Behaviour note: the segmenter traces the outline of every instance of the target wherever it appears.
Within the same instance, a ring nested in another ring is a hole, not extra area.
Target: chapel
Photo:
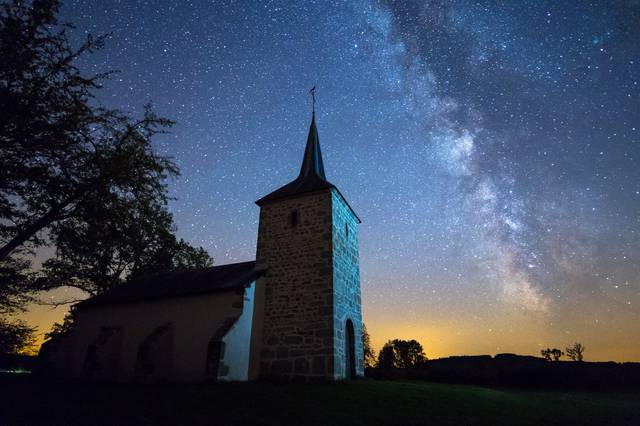
[[[360,220],[337,187],[326,178],[314,112],[312,117],[300,172],[294,180],[256,201],[260,209],[258,236],[255,261],[176,271],[140,277],[77,304],[73,330],[67,336],[44,344],[41,353],[46,371],[54,376],[119,382],[198,381],[242,381],[263,379],[291,381],[331,381],[355,378],[364,374],[359,263],[357,226]]]

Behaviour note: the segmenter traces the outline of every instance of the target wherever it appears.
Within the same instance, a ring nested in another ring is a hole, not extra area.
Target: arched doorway
[[[91,344],[87,348],[81,374],[83,378],[94,380],[99,380],[112,381],[117,380],[122,342],[122,329],[118,327],[101,327],[96,340]]]
[[[171,323],[167,323],[153,330],[139,345],[137,355],[134,374],[134,381],[144,383],[151,383],[170,379],[172,371],[172,350],[173,340]]]
[[[226,317],[217,328],[208,344],[206,359],[206,377],[210,380],[218,380],[219,376],[226,376],[228,371],[228,367],[224,365],[225,347],[225,343],[223,339],[236,322],[238,317]]]
[[[347,319],[345,326],[345,360],[346,364],[345,367],[345,378],[350,379],[356,379],[356,368],[355,345],[355,335],[353,323],[350,319]]]
[[[221,362],[224,352],[224,342],[218,339],[213,339],[209,341],[207,352],[206,373],[206,377],[211,380],[217,380],[220,372],[220,366]]]

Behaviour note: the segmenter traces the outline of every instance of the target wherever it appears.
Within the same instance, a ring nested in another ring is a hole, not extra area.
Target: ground
[[[242,425],[534,425],[640,425],[640,394],[533,391],[494,389],[473,386],[412,382],[368,381],[330,385],[220,384],[180,385],[168,384],[153,386],[40,382],[26,376],[4,375],[0,380],[0,424],[8,426],[15,425]]]

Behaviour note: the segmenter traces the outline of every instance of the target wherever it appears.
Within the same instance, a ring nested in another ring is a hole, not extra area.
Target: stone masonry
[[[362,350],[360,294],[358,260],[357,219],[337,190],[330,188],[264,204],[261,208],[257,252],[256,267],[267,270],[266,275],[258,280],[257,285],[263,289],[263,313],[259,343],[259,377],[266,378],[304,381],[311,380],[332,380],[346,378],[345,325],[348,318],[353,322],[355,334],[356,375],[362,375],[364,370]]]
[[[364,376],[364,355],[362,343],[361,299],[357,226],[359,221],[338,191],[332,190],[332,215],[333,289],[333,309],[334,323],[333,327],[334,349],[334,377],[338,379],[347,377],[348,373],[344,370],[346,363],[345,327],[347,320],[351,320],[354,326],[355,342],[355,368],[357,376]]]

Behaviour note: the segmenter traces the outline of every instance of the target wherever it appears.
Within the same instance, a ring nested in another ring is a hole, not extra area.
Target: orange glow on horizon
[[[385,342],[392,339],[417,339],[422,345],[429,359],[460,355],[494,355],[500,353],[540,356],[540,350],[549,347],[564,348],[578,340],[586,346],[585,359],[589,361],[610,361],[625,362],[640,361],[640,332],[633,321],[619,321],[627,328],[614,329],[595,326],[591,324],[571,324],[572,328],[581,330],[580,334],[573,333],[567,334],[566,330],[551,325],[542,318],[527,318],[523,313],[513,313],[509,316],[502,317],[500,321],[479,320],[470,313],[466,315],[456,315],[456,320],[449,323],[432,321],[426,313],[424,319],[404,318],[396,312],[389,311],[377,312],[367,308],[365,303],[364,320],[369,332],[376,355]],[[55,322],[61,322],[67,310],[65,306],[54,308],[50,306],[30,305],[28,311],[19,317],[38,328],[38,346],[43,342],[44,336]],[[50,294],[55,297],[70,297],[73,292],[59,290]]]

